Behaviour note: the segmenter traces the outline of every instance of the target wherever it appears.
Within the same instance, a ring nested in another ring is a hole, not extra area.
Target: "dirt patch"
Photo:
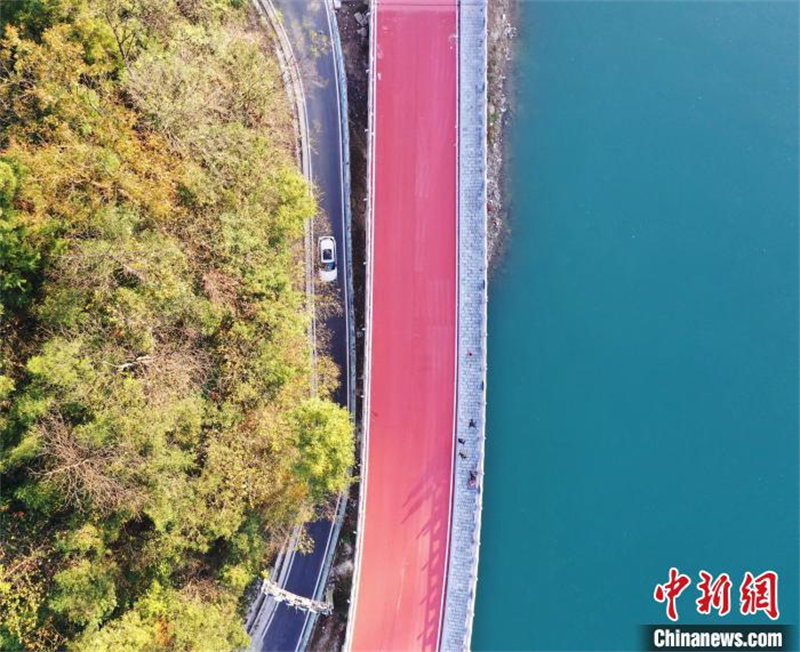
[[[342,3],[342,7],[336,11],[336,15],[340,36],[347,80],[348,112],[350,151],[353,274],[355,311],[357,329],[357,348],[363,346],[363,323],[365,288],[365,224],[367,180],[367,143],[369,42],[369,6],[367,0],[351,0]],[[361,355],[356,376],[361,377]]]

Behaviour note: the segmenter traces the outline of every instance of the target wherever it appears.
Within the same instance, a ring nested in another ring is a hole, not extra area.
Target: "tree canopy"
[[[2,491],[0,498],[0,650],[228,650],[247,645],[240,618],[245,588],[262,572],[288,532],[346,486],[354,457],[349,414],[329,399],[335,379],[325,358],[319,395],[311,398],[308,317],[303,280],[302,235],[317,206],[295,163],[291,114],[277,65],[243,3],[232,0],[17,0],[0,8],[0,410]]]

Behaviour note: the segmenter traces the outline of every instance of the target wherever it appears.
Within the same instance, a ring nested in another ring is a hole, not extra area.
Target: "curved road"
[[[321,211],[328,221],[316,219],[312,236],[315,276],[317,259],[316,241],[319,236],[330,234],[336,238],[338,276],[336,288],[342,307],[341,313],[327,318],[324,325],[330,336],[329,354],[341,369],[341,383],[333,398],[340,404],[349,407],[350,388],[348,370],[352,362],[349,358],[350,323],[348,310],[349,296],[347,236],[344,197],[343,141],[345,136],[341,133],[340,89],[332,42],[335,20],[327,0],[270,0],[281,16],[284,28],[299,68],[303,85],[311,151],[308,172],[314,185]],[[284,589],[301,596],[319,599],[324,588],[323,571],[327,557],[333,553],[335,533],[332,521],[321,520],[307,526],[314,541],[313,553],[307,554],[295,553],[291,544],[287,548],[287,554],[277,562],[275,578]],[[248,630],[251,636],[251,650],[298,650],[313,622],[308,614],[259,595],[259,601],[249,619]]]
[[[348,642],[353,650],[434,650],[440,647],[448,558],[454,455],[454,417],[456,385],[457,231],[458,0],[372,0],[370,207],[366,369],[365,441],[359,536]]]

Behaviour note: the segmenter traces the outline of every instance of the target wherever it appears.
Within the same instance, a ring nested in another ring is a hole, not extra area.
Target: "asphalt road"
[[[305,94],[309,137],[311,144],[310,171],[321,212],[328,220],[315,219],[313,241],[315,266],[318,260],[317,239],[323,235],[333,235],[336,239],[338,276],[336,290],[342,307],[339,313],[324,320],[324,325],[329,334],[330,346],[327,352],[341,369],[341,382],[334,398],[340,405],[347,406],[350,393],[347,370],[349,366],[349,325],[347,307],[347,260],[345,222],[343,196],[342,142],[339,91],[331,37],[335,19],[325,0],[271,0],[283,19],[283,25],[299,66]],[[280,566],[278,581],[288,591],[306,597],[317,598],[324,587],[321,575],[326,558],[333,544],[333,522],[322,520],[309,525],[308,530],[314,542],[313,552],[306,555],[290,550]],[[304,631],[311,623],[308,613],[262,598],[251,628],[251,650],[294,650],[298,648]],[[315,268],[315,283],[320,282]]]
[[[453,475],[457,297],[457,146],[458,0],[378,0],[373,2],[372,84],[373,94],[369,292],[367,351],[369,405],[365,421],[366,463],[362,468],[363,521],[361,526],[350,637],[353,650],[435,650],[439,648],[446,582]]]

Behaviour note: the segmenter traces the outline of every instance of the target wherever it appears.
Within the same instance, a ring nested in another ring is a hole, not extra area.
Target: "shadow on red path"
[[[352,646],[354,650],[417,650],[438,648],[446,577],[454,448],[457,195],[457,0],[382,0],[376,3],[373,106],[375,111],[373,165],[372,295],[370,405],[364,521],[360,572],[353,615]]]

